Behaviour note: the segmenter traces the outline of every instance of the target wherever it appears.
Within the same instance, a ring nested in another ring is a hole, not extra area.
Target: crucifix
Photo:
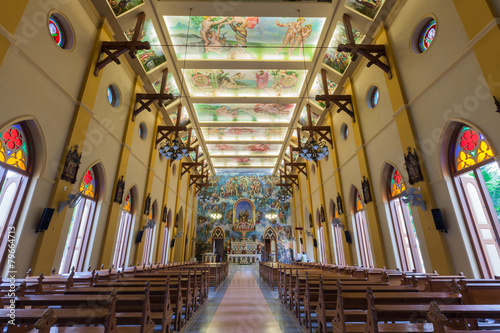
[[[342,111],[346,112],[352,119],[353,123],[355,123],[355,115],[351,108],[353,108],[352,103],[351,95],[330,95],[327,88],[328,87],[326,69],[321,69],[322,84],[323,84],[325,95],[316,95],[315,100],[318,101],[324,101],[326,109],[330,107],[331,102],[338,107],[337,113],[340,113]]]
[[[151,49],[150,43],[147,41],[140,41],[139,39],[145,20],[146,15],[142,11],[138,16],[133,36],[130,41],[106,41],[102,42],[100,53],[105,53],[107,57],[97,62],[94,73],[95,76],[98,76],[100,70],[113,61],[118,64],[122,64],[118,58],[118,57],[128,51],[131,59],[136,59],[136,52],[139,50],[147,50]]]
[[[140,105],[134,112],[132,116],[132,121],[134,121],[136,116],[140,114],[142,111],[147,110],[151,113],[150,105],[157,101],[159,108],[162,108],[164,101],[169,100],[173,100],[174,98],[173,94],[169,94],[165,93],[165,89],[167,81],[168,72],[168,68],[163,70],[161,85],[159,93],[136,93],[136,103],[139,103]]]
[[[356,60],[359,54],[360,54],[369,60],[367,67],[372,67],[370,66],[375,65],[381,69],[388,74],[389,79],[391,79],[392,75],[386,54],[385,45],[372,45],[356,44],[352,30],[351,22],[349,15],[345,14],[343,16],[343,21],[348,41],[348,44],[340,44],[336,47],[338,52],[346,52],[351,54],[352,61]],[[386,58],[387,64],[381,61],[382,55]]]

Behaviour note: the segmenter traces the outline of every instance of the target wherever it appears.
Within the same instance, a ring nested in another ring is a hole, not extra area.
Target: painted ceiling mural
[[[309,97],[313,100],[315,104],[319,105],[323,108],[325,108],[325,104],[326,105],[324,101],[315,101],[316,94],[317,95],[324,95],[325,93],[323,86],[321,75],[322,74],[317,74],[311,90],[310,89]],[[328,88],[328,92],[331,96],[333,94],[337,85],[332,81],[329,79],[327,79]]]
[[[311,61],[326,18],[283,17],[255,17],[173,16],[163,16],[170,36],[175,47],[175,51],[178,59],[205,60],[223,59],[228,60],[284,60]]]
[[[185,107],[184,105],[181,109],[181,116],[180,125],[182,126],[190,124],[191,122],[189,118],[189,116]],[[177,121],[177,110],[176,110],[171,114],[169,115],[173,124],[175,125]]]
[[[141,5],[145,2],[142,0],[108,0],[108,3],[112,9],[116,17],[120,16],[140,5]]]
[[[323,62],[330,67],[341,74],[345,74],[344,73],[351,61],[350,57],[347,53],[341,52],[336,51],[338,44],[345,44],[348,42],[347,37],[345,32],[345,28],[342,22],[338,22],[332,38],[326,52],[324,57]],[[352,28],[355,41],[358,45],[361,43],[365,36],[364,34]]]
[[[201,128],[205,141],[229,141],[227,140],[248,142],[249,141],[282,141],[286,134],[287,128],[279,127],[212,127],[208,128]]]
[[[225,249],[231,241],[238,241],[243,237],[241,233],[233,230],[233,206],[240,199],[249,199],[255,206],[255,216],[251,223],[255,225],[255,230],[246,234],[247,239],[255,241],[261,244],[261,248],[264,248],[264,242],[263,235],[267,228],[271,227],[275,229],[277,236],[278,261],[287,261],[291,259],[292,254],[290,250],[292,231],[290,217],[290,203],[281,204],[276,198],[279,187],[275,185],[279,178],[271,176],[272,170],[248,169],[242,169],[216,169],[217,176],[210,176],[208,190],[212,198],[210,202],[198,202],[197,230],[196,234],[197,242],[211,242],[211,232],[217,227],[221,227],[225,234]],[[279,216],[274,220],[270,220],[264,216],[272,211]],[[218,220],[211,218],[210,214],[215,212],[222,213],[222,218]]]
[[[245,166],[270,167],[275,167],[277,160],[277,158],[272,158],[264,157],[266,158],[248,157],[236,157],[228,158],[212,157],[212,162],[215,168],[220,167],[228,166],[232,167]]]
[[[216,156],[231,155],[271,155],[278,156],[281,148],[281,144],[264,144],[260,143],[254,144],[227,144],[221,143],[219,144],[207,144],[207,149],[209,150],[212,157]]]
[[[195,111],[200,122],[211,122],[215,121],[226,122],[290,122],[294,109],[296,104],[280,104],[276,103],[270,104],[265,104],[261,103],[255,104],[203,104],[194,104]]]
[[[184,75],[191,97],[198,97],[212,96],[221,97],[298,97],[304,81],[307,71],[303,70],[237,70],[215,69],[183,69]]]
[[[304,106],[298,122],[299,122],[299,124],[303,126],[307,126],[308,124],[308,119],[307,110],[306,106]],[[312,107],[311,110],[311,120],[314,126],[315,125],[316,125],[320,117],[319,115],[312,110]],[[301,139],[303,136],[301,132],[301,134]]]
[[[160,45],[160,41],[159,40],[151,19],[147,19],[144,23],[143,29],[140,36],[140,41],[147,41],[151,44],[151,48],[148,50],[138,50],[137,55],[139,60],[146,72],[148,72],[166,62],[166,58],[163,49]],[[132,40],[131,39],[134,33],[135,28],[132,28],[124,32],[128,40]]]
[[[385,0],[346,0],[345,6],[350,9],[354,10],[356,12],[373,20],[377,15]]]

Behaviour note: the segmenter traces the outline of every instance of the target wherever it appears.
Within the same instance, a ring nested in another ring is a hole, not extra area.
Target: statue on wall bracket
[[[121,205],[123,201],[123,196],[125,188],[125,183],[124,178],[122,175],[118,180],[115,193],[114,202],[119,204]]]
[[[344,213],[343,208],[343,204],[342,199],[340,195],[340,193],[338,193],[337,196],[337,210],[339,215],[343,214]]]
[[[151,203],[151,198],[149,192],[145,201],[145,204],[143,214],[145,215],[149,215]]]
[[[363,177],[362,186],[362,190],[364,199],[364,203],[366,204],[370,202],[372,202],[372,198],[370,189],[370,185],[368,180],[364,175]]]
[[[82,153],[78,154],[78,150],[79,146],[75,145],[76,146],[71,147],[66,157],[64,167],[61,175],[61,179],[70,182],[71,184],[75,184],[79,167],[81,163],[81,159]]]
[[[417,153],[415,147],[412,154],[411,149],[409,146],[407,149],[409,154],[405,154],[404,159],[405,157],[405,164],[408,174],[410,186],[420,181],[424,181],[423,175],[421,170]]]

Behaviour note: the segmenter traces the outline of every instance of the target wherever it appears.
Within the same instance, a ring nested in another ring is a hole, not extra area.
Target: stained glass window
[[[398,195],[405,190],[405,185],[403,181],[402,177],[398,170],[394,169],[393,170],[390,181],[390,196],[393,197]]]
[[[27,151],[26,141],[25,136],[19,124],[15,124],[0,133],[0,162],[2,162],[27,172],[27,166],[29,161],[29,157]]]
[[[92,168],[87,171],[87,172],[83,178],[83,179],[80,185],[80,191],[85,195],[94,198],[96,197],[96,193],[95,189],[96,185],[94,172]]]
[[[150,220],[154,219],[153,218],[153,207],[150,208],[150,212],[148,218]]]
[[[493,157],[493,153],[490,145],[479,131],[467,126],[463,126],[458,134],[454,152],[455,166],[455,172],[473,166],[486,160]]]
[[[363,201],[362,200],[358,191],[356,194],[356,212],[361,210],[364,209]]]
[[[50,15],[48,24],[49,30],[54,40],[59,47],[64,48],[66,40],[65,39],[65,35],[64,31],[60,22],[54,15]]]
[[[110,105],[115,106],[116,100],[116,96],[113,88],[110,84],[107,89],[107,95],[108,101]]]
[[[380,94],[379,93],[379,89],[376,87],[375,87],[372,92],[370,100],[371,104],[372,109],[373,108],[377,106],[379,101]]]
[[[131,212],[131,197],[130,193],[131,192],[127,193],[127,195],[123,205],[123,210],[129,212]]]
[[[435,37],[437,27],[435,19],[431,19],[423,28],[418,41],[418,46],[420,51],[423,52],[427,50],[433,41]]]

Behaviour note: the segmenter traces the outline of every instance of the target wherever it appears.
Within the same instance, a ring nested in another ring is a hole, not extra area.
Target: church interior
[[[500,332],[500,0],[238,0],[230,1],[120,0],[5,0],[0,18],[0,266],[2,270],[0,322],[3,332],[287,332]]]

